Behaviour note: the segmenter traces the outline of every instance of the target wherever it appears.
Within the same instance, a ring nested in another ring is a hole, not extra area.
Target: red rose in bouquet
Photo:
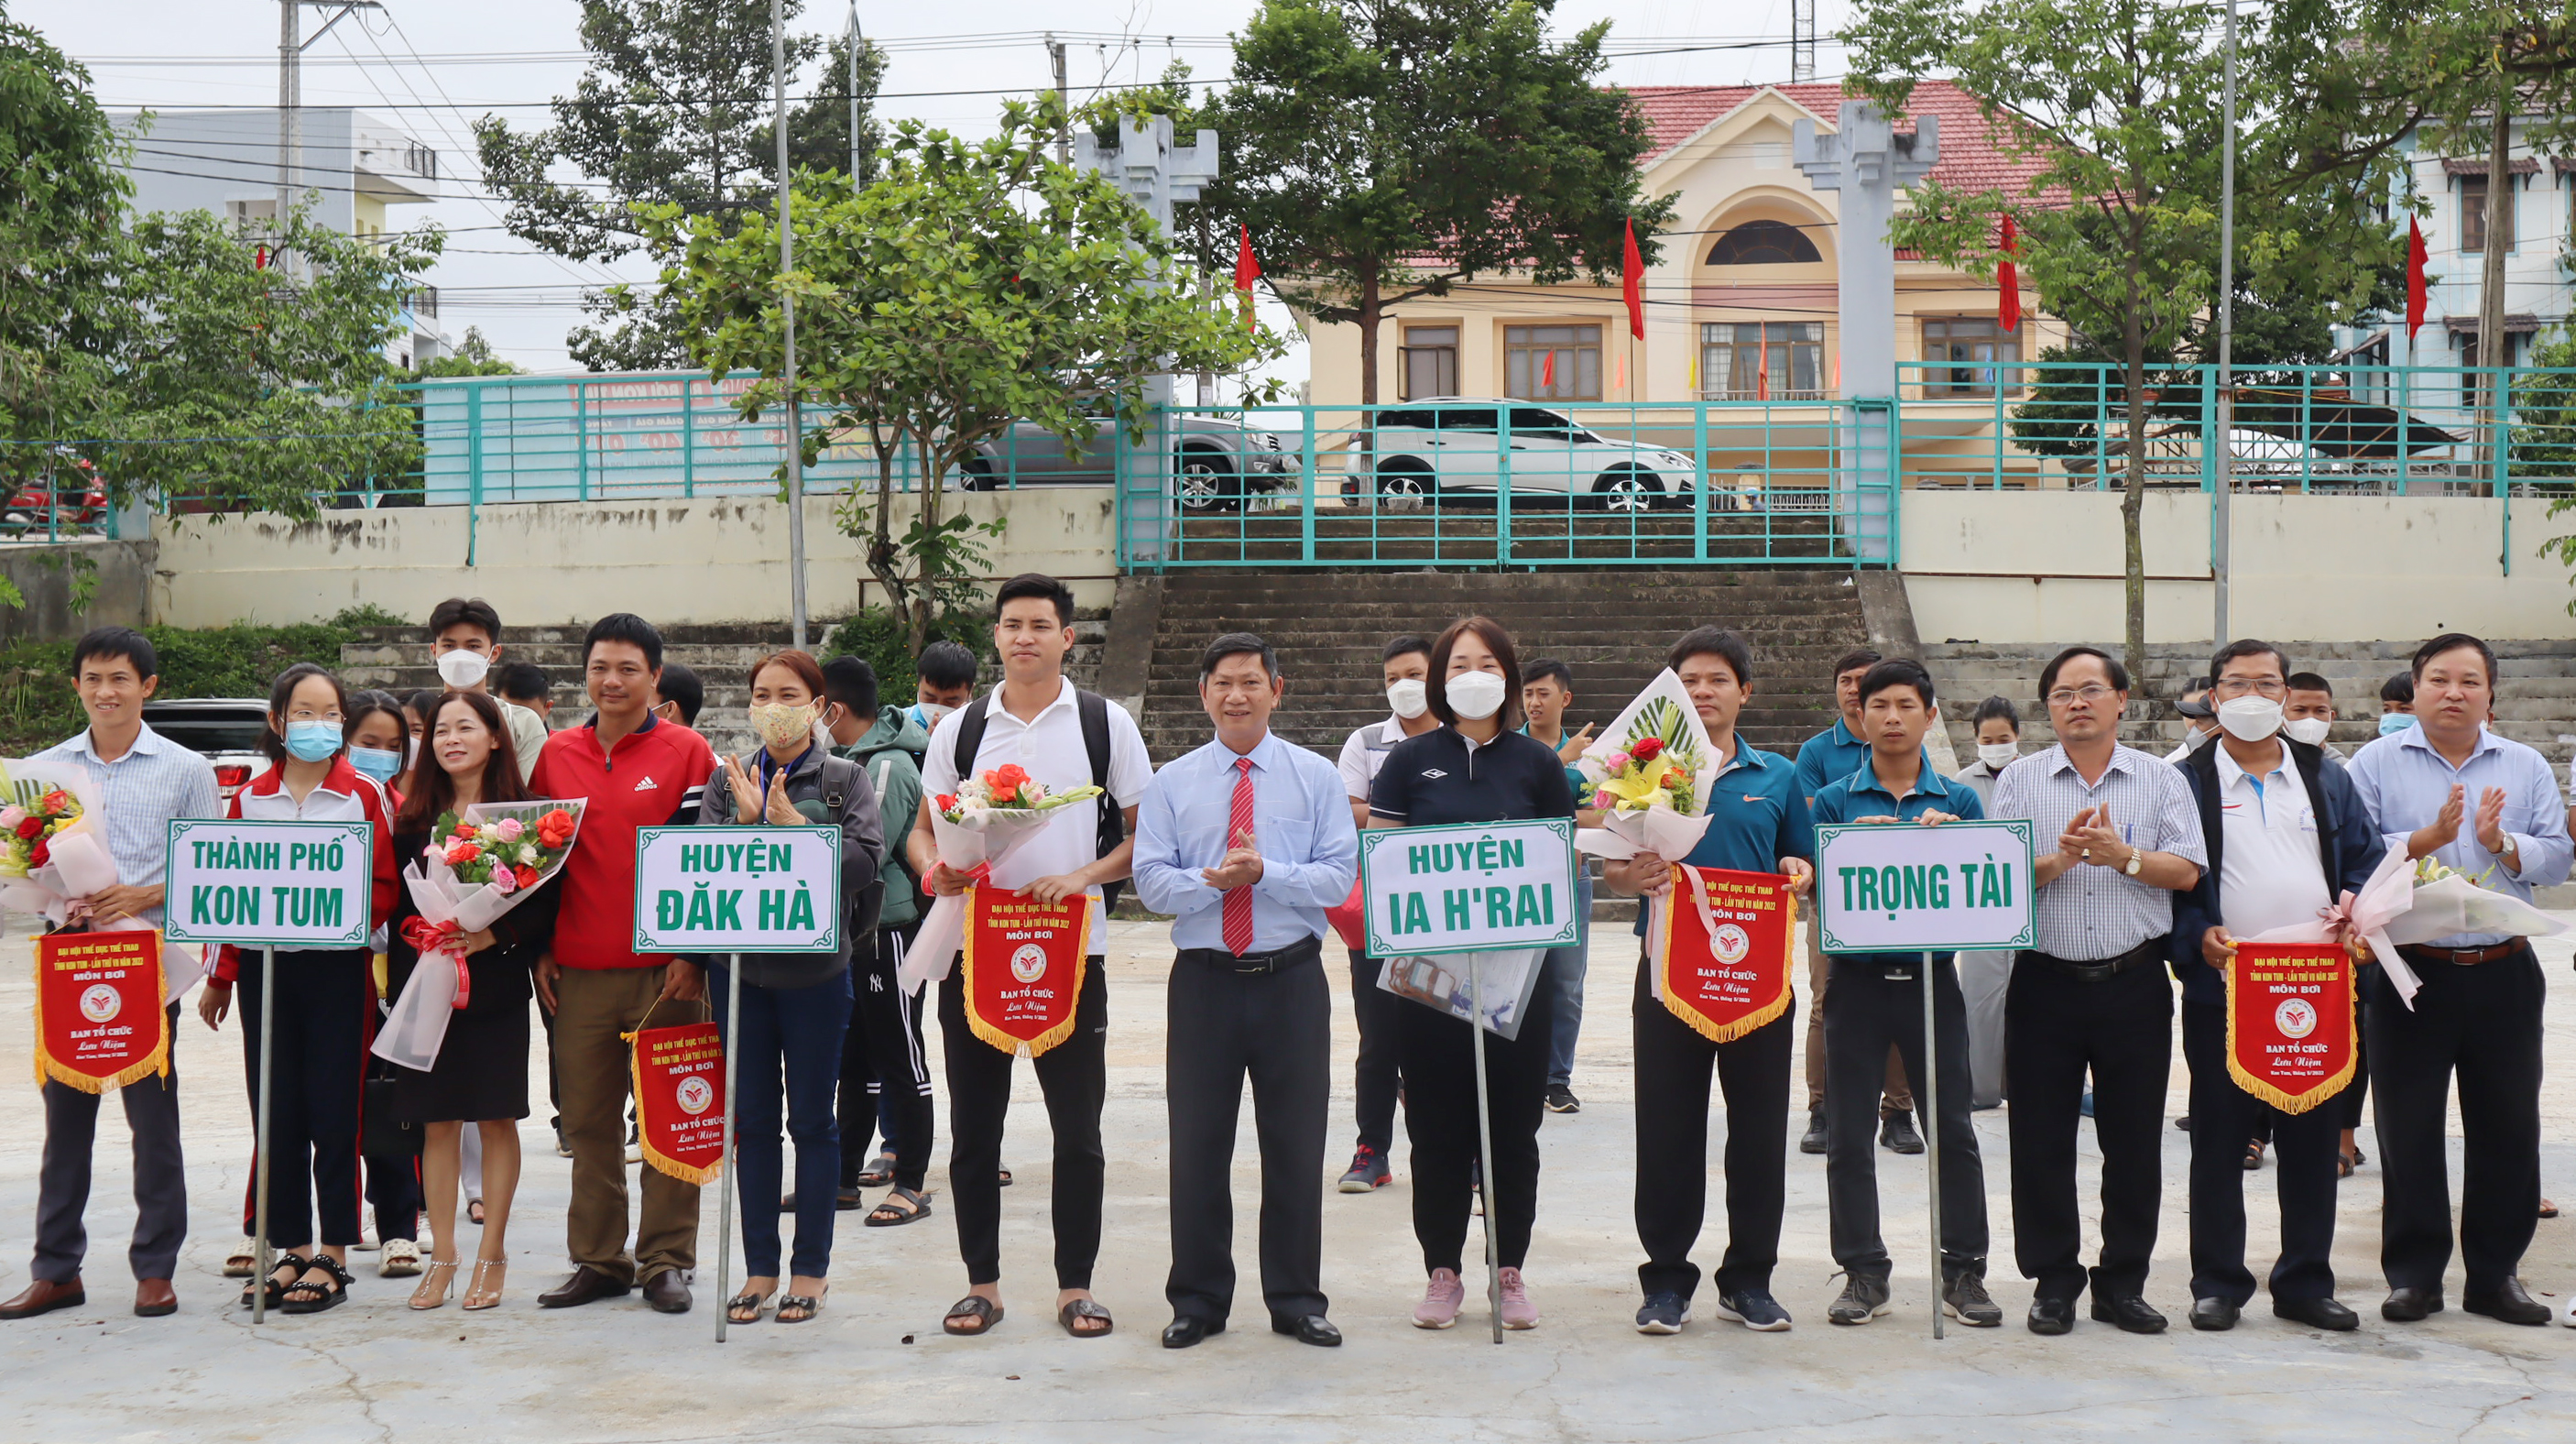
[[[1032,778],[1024,769],[1015,764],[1007,764],[986,774],[985,781],[992,791],[996,805],[1008,805],[1018,799],[1020,790]]]
[[[562,808],[549,811],[540,818],[537,827],[538,840],[541,846],[550,850],[562,848],[570,842],[575,833],[575,824],[571,814]]]
[[[1630,750],[1631,757],[1637,762],[1648,762],[1660,755],[1664,748],[1664,742],[1661,737],[1649,736],[1637,742]]]
[[[473,823],[461,821],[456,824],[453,832],[453,836],[464,839],[469,839],[475,836],[475,829]]]
[[[959,798],[954,794],[943,794],[934,798],[934,803],[937,810],[944,813],[955,811],[959,805]]]
[[[43,834],[45,827],[44,819],[38,816],[30,815],[17,826],[16,836],[23,840],[35,840]]]
[[[41,868],[47,865],[50,859],[50,851],[49,840],[39,839],[33,845],[28,859],[30,868]]]
[[[457,868],[472,862],[482,855],[482,850],[474,843],[460,843],[451,847],[445,854],[445,861],[450,868]]]
[[[514,877],[521,888],[534,887],[540,875],[535,867],[523,865],[515,869]]]
[[[70,805],[70,799],[67,793],[59,789],[47,791],[39,803],[39,810],[46,815],[59,815]]]

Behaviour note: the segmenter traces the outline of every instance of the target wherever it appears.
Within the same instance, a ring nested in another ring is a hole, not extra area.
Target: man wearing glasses
[[[2100,649],[2077,645],[2051,659],[2039,681],[2058,743],[2009,765],[1994,784],[1993,816],[2030,820],[2041,851],[2035,861],[2037,948],[2018,953],[2007,996],[2006,1066],[2014,1097],[2009,1122],[2017,1263],[2037,1283],[2027,1325],[2036,1334],[2071,1331],[2075,1300],[2091,1285],[2091,1318],[2136,1333],[2161,1332],[2168,1321],[2142,1297],[2158,1227],[2162,1114],[2171,1061],[2174,1002],[2164,963],[2177,893],[2197,886],[2206,860],[2199,817],[2187,783],[2176,768],[2116,740],[2131,683],[2122,665]],[[2076,1192],[2077,1123],[2088,1070],[2092,1078],[2096,1135],[2102,1156],[2100,1260],[2089,1274],[2081,1261],[2082,1219]]]

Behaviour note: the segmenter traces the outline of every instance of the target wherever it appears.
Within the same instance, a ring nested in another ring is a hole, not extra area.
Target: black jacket
[[[2225,924],[2220,903],[2224,836],[2216,755],[2222,742],[2199,748],[2175,765],[2185,774],[2200,814],[2208,863],[2196,888],[2177,896],[2171,944],[2175,976],[2182,982],[2185,1001],[2224,1005],[2224,977],[2201,958],[2201,939],[2209,928]],[[2280,737],[2318,821],[2320,859],[2330,896],[2360,890],[2380,864],[2386,846],[2344,768],[2330,764],[2319,748]]]

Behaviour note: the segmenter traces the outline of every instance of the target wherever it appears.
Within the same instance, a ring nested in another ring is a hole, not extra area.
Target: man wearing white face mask
[[[1350,1167],[1338,1182],[1341,1193],[1368,1193],[1391,1181],[1389,1150],[1401,1079],[1395,1053],[1394,1020],[1404,1000],[1376,986],[1379,962],[1353,950],[1351,960],[1353,1002],[1360,1041],[1355,1069],[1358,1141]],[[1391,710],[1389,719],[1351,732],[1339,757],[1339,768],[1357,827],[1366,827],[1369,793],[1390,750],[1404,739],[1433,730],[1440,723],[1429,711],[1426,691],[1431,641],[1408,633],[1391,639],[1382,651],[1382,673]]]
[[[2288,676],[2282,733],[2290,740],[2318,748],[2326,759],[2339,764],[2344,760],[2341,753],[2327,743],[2336,715],[2331,685],[2322,675],[2312,672],[2298,672]]]
[[[447,689],[489,695],[488,675],[504,651],[499,639],[501,625],[495,609],[481,598],[449,598],[433,608],[428,623],[434,659],[441,680]],[[544,719],[531,710],[495,696],[508,728],[525,782],[534,775],[535,765],[550,732]]]

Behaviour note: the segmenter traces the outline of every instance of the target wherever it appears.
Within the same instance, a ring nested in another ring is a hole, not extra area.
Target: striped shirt
[[[1995,780],[1991,816],[2031,820],[2035,856],[2046,856],[2080,810],[2107,805],[2109,824],[2129,846],[2179,856],[2205,869],[2207,858],[2198,813],[2188,783],[2177,768],[2137,749],[2118,745],[2098,783],[2087,784],[2060,744],[2016,760]],[[2077,865],[2037,890],[2034,900],[2038,951],[2066,960],[2084,962],[2111,959],[2171,932],[2174,891],[2145,884],[2109,866]]]
[[[212,766],[201,754],[159,735],[147,724],[140,724],[133,746],[112,762],[99,758],[88,729],[35,755],[33,761],[68,761],[81,765],[91,778],[96,803],[104,816],[106,843],[124,886],[158,886],[165,878],[169,821],[184,818],[218,818],[224,815]],[[152,908],[137,915],[157,927],[161,923],[162,909]]]

